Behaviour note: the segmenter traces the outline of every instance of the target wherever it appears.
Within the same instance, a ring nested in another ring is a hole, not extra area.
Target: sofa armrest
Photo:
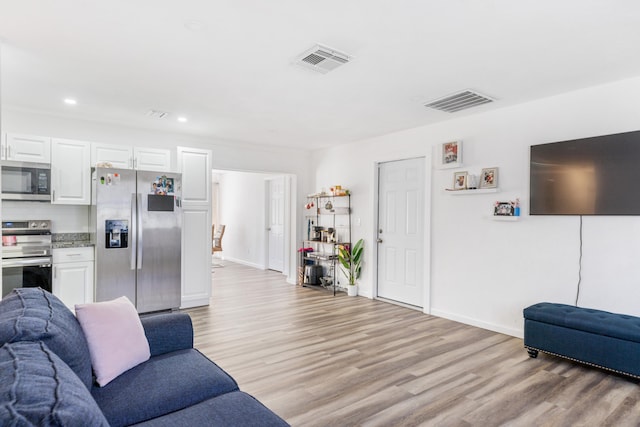
[[[167,313],[140,317],[144,328],[146,337],[149,343],[151,356],[156,356],[174,351],[193,348],[193,329],[191,319],[189,315],[185,313]]]

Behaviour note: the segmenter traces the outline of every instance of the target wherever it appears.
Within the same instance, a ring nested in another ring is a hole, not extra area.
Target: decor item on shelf
[[[498,167],[493,167],[491,168],[483,168],[481,172],[480,183],[480,189],[491,188],[497,188],[498,178]]]
[[[455,172],[454,175],[454,180],[453,189],[456,190],[462,190],[467,189],[467,184],[468,174],[465,170],[464,172]]]
[[[494,216],[514,216],[515,214],[515,208],[513,204],[512,203],[514,202],[504,202],[496,201],[494,205]]]
[[[478,185],[478,178],[477,176],[472,174],[468,174],[467,177],[467,189],[473,190],[477,189]]]
[[[330,200],[325,203],[325,209],[329,210],[333,209],[333,205],[331,201]]]
[[[311,236],[311,241],[321,241],[322,235],[323,227],[319,226],[314,226],[313,229]]]
[[[347,189],[343,189],[341,185],[334,185],[336,186],[330,188],[331,194],[334,196],[344,196],[348,194],[348,190]]]
[[[336,238],[336,231],[335,229],[330,227],[327,231],[327,242],[331,243],[335,243],[337,241]]]
[[[348,285],[347,287],[349,296],[357,296],[357,280],[360,277],[363,259],[362,259],[364,240],[360,238],[353,247],[352,249],[349,244],[342,245],[338,245],[338,258],[342,268],[342,270],[348,280]]]
[[[440,157],[439,155],[440,162],[439,166],[443,169],[446,168],[462,167],[462,141],[452,141],[441,144],[440,149]]]

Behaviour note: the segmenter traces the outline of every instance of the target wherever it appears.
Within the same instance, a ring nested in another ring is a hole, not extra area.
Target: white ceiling
[[[207,138],[295,147],[322,147],[344,143],[510,105],[594,85],[640,75],[640,2],[636,0],[517,0],[170,0],[0,0],[1,100],[4,108],[21,109],[163,131],[178,132]],[[354,61],[324,75],[292,64],[297,56],[318,42],[354,56]],[[424,108],[423,103],[465,89],[472,89],[497,99],[495,103],[452,114]],[[145,115],[150,108],[172,113],[166,119],[153,119]],[[78,105],[72,107],[62,103],[63,97],[77,97]],[[187,116],[188,123],[177,123],[177,115]]]

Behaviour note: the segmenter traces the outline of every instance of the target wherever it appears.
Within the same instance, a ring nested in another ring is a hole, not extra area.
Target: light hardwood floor
[[[394,305],[365,298],[331,294],[287,284],[280,274],[226,262],[224,268],[215,268],[212,306],[187,310],[194,322],[195,346],[233,376],[243,390],[253,395],[294,426],[636,426],[640,425],[640,386],[638,381],[542,354],[536,359],[529,358],[520,339],[465,325]]]

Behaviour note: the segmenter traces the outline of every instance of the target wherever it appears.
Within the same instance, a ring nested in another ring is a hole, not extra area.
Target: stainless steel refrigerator
[[[139,313],[144,313],[179,308],[181,300],[181,174],[106,168],[97,168],[92,172],[93,188],[90,225],[92,229],[92,239],[95,244],[95,301],[104,301],[126,296],[134,303]]]

